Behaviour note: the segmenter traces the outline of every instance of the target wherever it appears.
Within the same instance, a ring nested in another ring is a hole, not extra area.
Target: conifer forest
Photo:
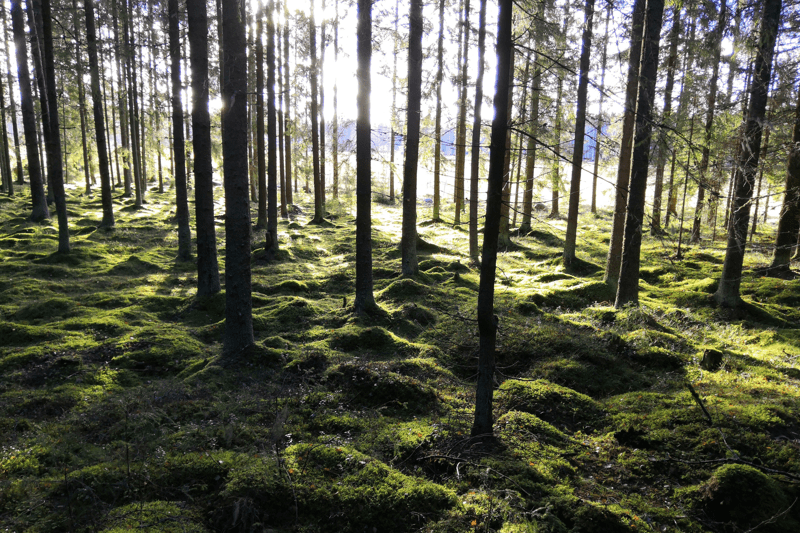
[[[795,533],[800,526],[800,1],[787,0],[0,0],[0,532],[635,533]]]

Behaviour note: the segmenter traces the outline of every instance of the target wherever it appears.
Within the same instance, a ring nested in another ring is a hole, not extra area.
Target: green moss
[[[297,332],[299,327],[307,327],[314,322],[320,314],[320,310],[308,300],[304,298],[288,296],[280,296],[275,298],[272,304],[253,313],[253,326],[255,331],[272,332],[279,332],[286,331]]]
[[[366,350],[387,356],[402,353],[411,353],[415,352],[414,346],[382,327],[361,327],[357,325],[349,325],[334,332],[329,339],[329,343],[332,348],[346,352]]]
[[[126,533],[132,530],[153,533],[204,533],[209,530],[203,525],[201,514],[183,502],[151,501],[140,503],[132,503],[115,509],[108,515],[101,533]]]
[[[176,371],[183,370],[191,359],[206,355],[205,347],[179,327],[162,325],[158,327],[150,326],[139,329],[127,342],[119,346],[124,352],[112,359],[112,365],[155,372],[159,370]]]
[[[50,328],[39,326],[33,326],[2,321],[0,321],[0,346],[17,346],[57,339],[62,335]]]
[[[566,435],[555,427],[536,416],[527,412],[515,411],[509,411],[499,418],[496,423],[497,427],[501,428],[501,432],[525,433],[529,438],[548,444],[557,445],[563,445],[570,439]]]
[[[597,402],[590,397],[570,389],[545,380],[540,379],[532,381],[506,380],[500,387],[498,391],[498,401],[508,410],[519,410],[533,414],[546,421],[572,427],[585,423],[595,422],[603,416],[603,409]]]
[[[797,531],[800,525],[788,515],[779,516],[790,507],[791,502],[777,482],[753,467],[739,464],[727,464],[718,468],[707,482],[699,487],[699,496],[698,505],[713,521],[734,525],[739,528],[751,528],[759,526],[761,530],[771,532],[784,532]]]
[[[161,271],[161,267],[151,262],[143,260],[133,254],[127,259],[109,269],[108,273],[106,274],[118,276],[142,276]]]
[[[64,298],[50,298],[45,300],[35,301],[20,307],[14,315],[14,319],[29,322],[39,320],[49,321],[74,316],[80,312],[78,305],[74,301]]]
[[[557,289],[535,294],[529,297],[529,301],[534,304],[543,307],[560,307],[574,309],[588,306],[595,303],[613,300],[614,296],[613,290],[605,283],[598,281],[593,281],[578,285],[562,289]]]
[[[428,295],[431,291],[429,287],[412,279],[405,278],[393,282],[384,289],[376,293],[376,299],[381,300],[404,300],[411,299]]]
[[[338,386],[346,386],[357,396],[352,400],[369,407],[386,409],[390,412],[406,413],[411,412],[429,412],[436,402],[436,394],[433,389],[415,378],[389,371],[386,366],[374,364],[353,362],[339,364],[330,368],[327,373],[328,380]]]

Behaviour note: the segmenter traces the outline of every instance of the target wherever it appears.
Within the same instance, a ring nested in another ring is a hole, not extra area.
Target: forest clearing
[[[478,340],[475,318],[478,272],[469,260],[466,233],[443,224],[421,227],[420,275],[400,277],[398,206],[374,204],[375,295],[382,314],[362,319],[353,316],[354,212],[333,202],[331,225],[308,225],[310,204],[278,225],[283,256],[268,264],[259,259],[264,230],[253,238],[253,321],[256,343],[234,361],[221,357],[225,297],[196,298],[196,265],[176,261],[177,242],[171,193],[152,193],[144,209],[133,209],[134,200],[115,197],[116,230],[100,229],[100,200],[75,193],[70,197],[73,251],[68,255],[54,253],[57,228],[27,221],[24,198],[0,198],[0,440],[0,523],[6,531],[357,531],[654,531],[797,531],[800,466],[800,305],[800,281],[761,277],[753,270],[769,262],[757,240],[749,254],[741,290],[749,305],[736,311],[717,307],[711,300],[723,257],[719,244],[689,248],[682,261],[672,260],[674,241],[650,239],[644,244],[640,307],[613,308],[613,294],[602,281],[610,212],[582,215],[579,268],[565,269],[560,261],[564,220],[538,219],[530,236],[516,239],[514,250],[499,255],[496,308],[498,320],[495,445],[487,449],[471,439]]]

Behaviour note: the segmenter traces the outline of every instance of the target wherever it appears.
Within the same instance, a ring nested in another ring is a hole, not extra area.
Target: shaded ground
[[[751,269],[767,259],[752,253],[742,289],[750,305],[742,311],[719,310],[709,301],[724,256],[712,246],[691,248],[682,262],[672,262],[670,240],[648,241],[643,252],[642,307],[616,311],[601,280],[610,217],[583,215],[578,243],[580,268],[567,272],[559,265],[563,221],[538,221],[531,236],[515,240],[519,246],[499,258],[496,312],[500,321],[494,448],[480,447],[469,439],[478,341],[475,314],[478,272],[467,260],[467,234],[440,224],[419,229],[427,245],[420,258],[421,274],[415,280],[399,278],[400,207],[374,205],[375,296],[386,314],[360,322],[350,314],[354,289],[354,220],[351,206],[331,203],[334,226],[308,226],[303,210],[278,226],[283,253],[275,263],[253,262],[253,308],[257,346],[233,365],[220,366],[225,296],[196,300],[194,265],[176,263],[177,237],[169,195],[151,194],[144,210],[116,198],[117,229],[99,231],[100,197],[71,197],[72,254],[56,256],[57,228],[27,222],[24,199],[0,198],[0,526],[10,531],[467,531],[609,532],[620,531],[797,531],[800,512],[795,484],[800,477],[800,422],[798,418],[800,281],[756,277]],[[705,353],[722,355],[718,366],[700,366]],[[220,261],[224,269],[224,227],[219,223]]]

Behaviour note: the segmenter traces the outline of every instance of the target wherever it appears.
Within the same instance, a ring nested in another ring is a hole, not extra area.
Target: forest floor
[[[176,262],[177,241],[171,193],[150,193],[142,210],[115,194],[116,230],[102,230],[99,193],[88,197],[73,190],[68,198],[73,252],[58,256],[56,222],[27,222],[29,199],[0,197],[0,531],[162,531],[499,532],[748,531],[795,532],[800,530],[800,281],[758,277],[755,268],[769,261],[758,242],[747,256],[742,291],[749,305],[736,311],[717,308],[710,299],[723,262],[723,243],[690,247],[681,261],[674,260],[674,235],[644,239],[640,306],[616,310],[602,278],[610,224],[609,213],[581,215],[577,267],[567,272],[560,263],[564,221],[539,219],[531,236],[515,238],[515,248],[499,256],[495,310],[499,320],[494,446],[470,440],[478,341],[475,319],[478,272],[467,257],[467,233],[444,224],[421,226],[420,275],[413,279],[399,277],[400,206],[374,204],[374,269],[376,298],[383,312],[367,320],[353,318],[355,217],[351,206],[330,202],[331,226],[308,225],[310,205],[279,224],[281,256],[271,264],[258,259],[263,230],[253,238],[253,313],[257,345],[231,362],[220,360],[225,295],[195,299],[195,264]],[[224,225],[218,222],[221,269],[224,265]],[[419,221],[430,215],[421,204]]]

